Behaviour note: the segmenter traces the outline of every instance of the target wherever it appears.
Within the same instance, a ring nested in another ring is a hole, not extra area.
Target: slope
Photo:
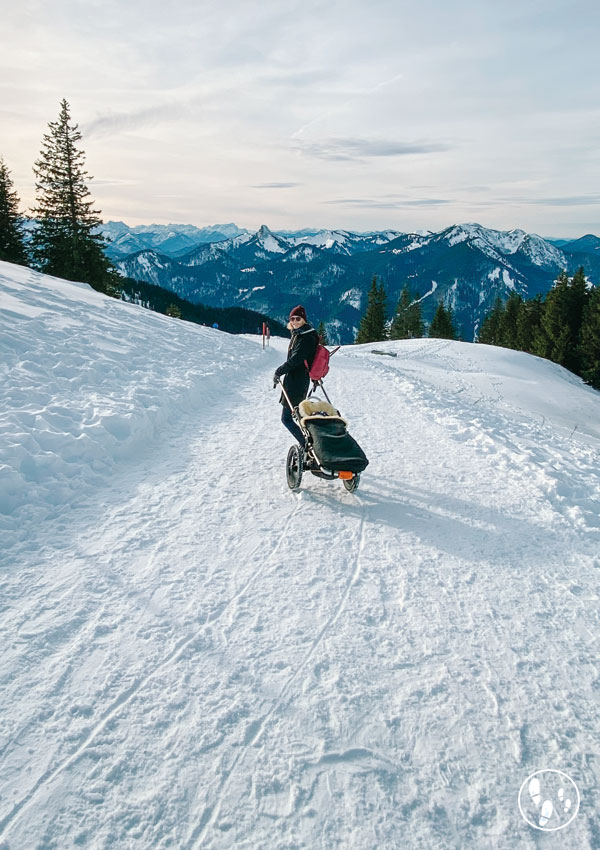
[[[544,842],[553,848],[598,846],[597,657],[598,596],[599,396],[557,366],[519,353],[433,340],[348,348],[335,357],[327,386],[371,460],[357,495],[311,478],[296,495],[286,489],[283,466],[287,444],[269,379],[286,346],[263,353],[255,340],[236,338],[153,315],[77,286],[3,267],[3,317],[14,330],[12,375],[19,371],[20,437],[2,456],[21,475],[21,444],[56,483],[73,438],[63,420],[54,420],[54,441],[34,448],[51,402],[81,417],[91,396],[104,416],[126,402],[132,425],[123,453],[97,428],[109,470],[87,481],[88,455],[72,460],[79,497],[52,503],[54,488],[33,480],[24,503],[5,506],[1,620],[0,847],[177,848],[392,848],[537,848],[537,837],[519,815],[516,799],[522,780],[539,767],[559,767],[577,780],[585,803],[573,824]],[[75,383],[47,383],[57,361]],[[146,408],[133,393],[144,378]],[[87,359],[94,350],[102,368],[91,369]],[[66,324],[86,314],[86,327]]]

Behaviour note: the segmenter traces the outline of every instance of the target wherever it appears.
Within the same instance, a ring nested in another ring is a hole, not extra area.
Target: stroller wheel
[[[351,479],[344,479],[343,482],[345,489],[350,492],[354,492],[358,488],[360,480],[360,473],[355,473]]]
[[[294,445],[289,450],[287,458],[286,471],[288,487],[293,490],[298,489],[301,482],[303,469],[302,450],[299,445]]]

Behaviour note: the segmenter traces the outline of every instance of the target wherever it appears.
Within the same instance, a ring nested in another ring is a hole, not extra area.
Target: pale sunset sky
[[[33,166],[49,121],[56,120],[63,96],[82,132],[92,193],[103,218],[134,224],[190,223],[199,226],[232,221],[248,229],[321,227],[351,229],[437,230],[454,223],[472,221],[500,229],[522,228],[549,237],[600,233],[600,79],[597,56],[600,31],[600,4],[595,0],[381,0],[363,1],[183,0],[54,0],[0,0],[3,26],[0,66],[0,149],[25,209],[34,202]]]

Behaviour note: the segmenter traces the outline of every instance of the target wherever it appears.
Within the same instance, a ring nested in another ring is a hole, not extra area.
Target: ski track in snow
[[[283,467],[288,443],[269,378],[283,354],[270,351],[256,361],[252,378],[227,391],[213,408],[185,416],[165,434],[159,455],[152,447],[82,506],[33,529],[4,580],[2,610],[0,836],[1,850],[88,848],[361,848],[513,850],[540,846],[519,815],[515,796],[524,778],[539,767],[563,768],[579,783],[586,805],[568,830],[548,840],[551,847],[600,847],[597,648],[600,557],[598,443],[512,409],[493,375],[483,388],[476,356],[458,372],[448,342],[426,341],[410,350],[412,362],[431,363],[448,375],[449,391],[435,387],[401,360],[346,349],[335,360],[326,386],[371,460],[356,495],[305,474],[300,492],[288,491]]]
[[[190,843],[194,847],[200,847],[209,830],[217,820],[222,802],[227,788],[229,779],[238,762],[243,760],[250,746],[255,746],[261,737],[270,719],[281,706],[288,691],[317,648],[326,632],[333,626],[340,615],[346,603],[351,588],[358,578],[360,571],[360,557],[364,546],[363,519],[360,528],[360,540],[353,570],[340,601],[332,615],[321,629],[304,657],[282,689],[277,700],[264,718],[260,722],[255,721],[251,728],[253,735],[234,761],[231,769],[223,776],[217,800],[213,807],[206,811],[198,827],[192,834]]]

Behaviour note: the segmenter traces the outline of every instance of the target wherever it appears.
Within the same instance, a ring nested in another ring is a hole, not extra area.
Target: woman
[[[291,338],[286,362],[275,371],[274,378],[274,386],[283,375],[283,385],[293,407],[297,406],[306,396],[310,382],[309,371],[313,361],[319,341],[318,333],[307,321],[305,309],[302,305],[298,305],[290,312],[288,327],[291,332]],[[301,430],[292,417],[292,412],[282,392],[280,399],[283,408],[281,421],[299,443],[304,447],[304,438]]]

